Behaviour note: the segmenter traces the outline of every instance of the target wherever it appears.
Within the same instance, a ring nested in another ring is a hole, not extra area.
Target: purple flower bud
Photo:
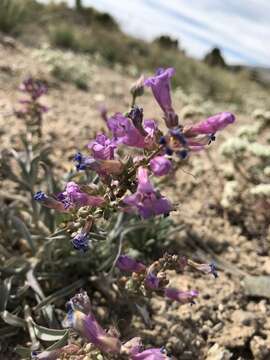
[[[84,169],[89,168],[92,170],[96,171],[98,168],[97,161],[92,157],[88,157],[83,155],[79,152],[77,153],[76,153],[74,157],[74,161],[77,162],[76,167],[77,171],[82,170],[86,170]]]
[[[121,271],[134,272],[141,272],[145,271],[146,268],[145,265],[140,262],[135,261],[135,260],[130,257],[126,255],[120,255],[118,258],[116,265]]]
[[[89,241],[90,243],[89,235],[83,231],[79,233],[71,240],[72,246],[73,244],[74,249],[79,250],[85,252],[89,249]]]
[[[37,192],[36,192],[34,196],[34,200],[39,201],[44,201],[49,198],[48,197],[43,191],[39,191]]]
[[[186,291],[182,291],[177,289],[171,288],[165,288],[164,291],[164,295],[170,299],[173,300],[177,301],[182,304],[189,303],[193,303],[195,298],[198,296],[198,292],[196,290]]]
[[[147,133],[143,127],[143,109],[138,107],[139,106],[134,106],[129,113],[128,116],[132,121],[132,122],[136,129],[140,132],[143,137],[147,136]]]
[[[43,192],[42,191],[38,191],[34,196],[34,200],[38,201],[39,202],[44,206],[58,211],[61,212],[65,212],[67,211],[63,203],[57,200],[52,197],[48,196]]]
[[[142,74],[137,81],[131,86],[130,91],[134,98],[138,97],[143,95],[144,91],[144,77]]]
[[[168,174],[172,168],[172,166],[171,161],[166,158],[163,156],[157,156],[151,160],[150,163],[150,167],[155,176],[162,176]]]
[[[191,260],[188,260],[188,264],[192,267],[199,271],[200,271],[206,274],[212,274],[216,279],[218,276],[217,269],[215,264],[213,262],[208,264],[200,264],[195,262]]]
[[[155,273],[149,272],[146,277],[145,282],[145,286],[150,289],[153,290],[157,290],[159,287],[159,280]]]

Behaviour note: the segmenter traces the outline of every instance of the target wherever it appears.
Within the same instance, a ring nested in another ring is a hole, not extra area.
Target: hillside
[[[185,55],[184,49],[178,49],[177,44],[165,36],[159,41],[155,41],[151,44],[124,34],[111,16],[105,13],[101,13],[89,7],[78,11],[68,8],[64,5],[49,5],[45,6],[37,3],[33,0],[22,1],[18,0],[7,1],[3,0],[2,11],[2,26],[0,16],[0,28],[7,33],[15,35],[28,46],[38,47],[45,42],[50,43],[54,47],[70,50],[76,53],[89,55],[97,57],[108,67],[122,66],[123,71],[136,76],[147,70],[151,72],[158,67],[174,66],[178,73],[174,80],[174,86],[179,86],[188,94],[196,92],[205,98],[221,102],[231,102],[243,107],[248,101],[247,94],[255,94],[257,98],[268,98],[265,93],[267,90],[254,81],[251,72],[246,69],[236,72],[231,72],[227,69],[209,67],[202,62],[190,58]],[[10,11],[11,4],[19,4],[19,9],[14,5]],[[5,11],[9,13],[9,17],[5,17]]]

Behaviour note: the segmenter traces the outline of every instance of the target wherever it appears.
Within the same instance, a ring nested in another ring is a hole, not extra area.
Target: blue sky
[[[82,0],[83,4],[93,6],[100,10],[109,12],[117,19],[123,30],[135,36],[149,40],[161,34],[167,34],[179,39],[182,46],[189,55],[200,58],[213,46],[218,46],[222,49],[227,61],[233,64],[237,63],[270,67],[270,0]],[[69,4],[73,5],[75,0],[68,0]]]

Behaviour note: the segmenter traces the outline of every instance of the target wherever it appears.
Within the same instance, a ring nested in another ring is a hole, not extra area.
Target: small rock
[[[240,324],[248,326],[251,325],[251,324],[256,326],[257,322],[257,316],[255,313],[242,310],[238,309],[240,310],[236,310],[232,313],[231,317],[234,323]]]
[[[208,350],[206,360],[230,360],[233,354],[228,350],[223,347],[220,346],[216,343]]]
[[[270,358],[270,338],[264,339],[258,336],[254,336],[251,341],[250,344],[250,348],[255,360],[266,360]]]
[[[250,296],[270,298],[270,276],[246,276],[243,281],[243,285],[246,295]]]
[[[236,348],[243,347],[254,334],[256,330],[253,326],[245,326],[233,323],[233,324],[227,326],[223,328],[222,335],[221,333],[217,333],[215,337],[215,334],[211,340],[217,342],[218,344],[227,348]]]

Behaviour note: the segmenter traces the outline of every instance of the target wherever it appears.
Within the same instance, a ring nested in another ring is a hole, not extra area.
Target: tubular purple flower
[[[189,303],[193,304],[194,302],[194,297],[195,299],[198,295],[198,293],[196,290],[186,291],[182,291],[177,289],[171,288],[165,288],[164,291],[164,295],[168,298],[172,300],[178,301],[179,303],[184,304]]]
[[[120,255],[117,260],[116,265],[121,271],[131,272],[135,272],[137,273],[145,271],[146,268],[144,264],[140,262],[138,262],[130,257],[126,255]]]
[[[172,106],[171,93],[171,89],[170,80],[175,73],[175,68],[166,68],[168,69],[159,68],[156,72],[155,76],[149,78],[145,80],[145,85],[151,88],[154,96],[157,102],[163,111],[165,116],[165,121],[168,128],[176,127],[178,124],[178,117],[174,111]]]
[[[99,134],[94,141],[91,141],[88,145],[88,147],[92,152],[94,159],[103,160],[110,160],[114,159],[114,150],[116,149],[116,145],[115,142],[110,139],[104,134]]]
[[[173,110],[172,108],[172,104],[170,90],[171,86],[170,85],[170,79],[175,73],[175,69],[173,68],[166,68],[168,69],[159,68],[156,72],[155,76],[149,78],[145,80],[144,84],[149,87],[151,87],[154,96],[159,105],[163,111],[165,113],[166,113]]]
[[[40,191],[38,191],[34,196],[34,200],[38,201],[39,202],[44,206],[58,211],[61,212],[67,212],[66,208],[65,207],[62,202],[59,201],[50,196],[46,195],[44,192]]]
[[[113,134],[116,144],[124,144],[131,147],[144,148],[148,148],[152,146],[154,141],[154,135],[157,128],[155,122],[152,120],[145,120],[143,123],[143,129],[146,135],[144,137],[141,133],[133,124],[131,120],[127,118],[120,113],[116,113],[113,117],[109,118],[107,123],[110,130]]]
[[[132,360],[164,360],[169,359],[163,350],[163,349],[156,348],[152,348],[142,351],[141,352],[142,347],[142,343],[140,338],[139,337],[135,337],[130,340],[124,344],[123,344],[121,349],[121,353],[129,355],[129,359]]]
[[[124,198],[123,201],[127,206],[126,211],[138,211],[139,215],[146,219],[156,215],[165,214],[165,215],[169,214],[172,210],[172,206],[168,200],[164,197],[156,192],[148,177],[148,173],[146,168],[139,167],[137,175],[138,182],[137,191],[133,194]]]
[[[170,160],[163,156],[157,156],[150,161],[150,167],[155,176],[160,176],[167,175],[170,171],[172,169],[172,165]]]
[[[216,279],[218,276],[217,269],[215,264],[213,262],[208,264],[200,264],[193,261],[189,259],[188,261],[188,265],[189,265],[195,269],[202,272],[206,274],[212,274]]]
[[[115,336],[108,334],[99,324],[95,318],[91,311],[87,314],[79,310],[78,310],[76,302],[72,298],[68,304],[69,307],[68,318],[69,327],[70,326],[81,334],[80,335],[86,339],[93,344],[103,352],[114,353],[119,353],[121,348],[121,344],[119,339]]]
[[[167,355],[164,353],[162,349],[156,348],[151,348],[149,349],[148,349],[133,355],[131,355],[131,360],[162,360],[169,359]]]
[[[82,192],[79,185],[74,182],[68,182],[65,191],[59,194],[58,198],[64,205],[67,208],[73,207],[78,208],[80,207],[90,205],[88,206],[98,207],[104,205],[105,201],[103,197],[99,196],[93,196],[89,195],[86,193]]]
[[[118,160],[98,160],[93,158],[95,157],[88,157],[83,155],[79,152],[74,156],[74,161],[77,162],[76,167],[77,171],[82,170],[90,169],[96,172],[101,176],[111,175],[113,174],[118,175],[122,173],[123,169],[123,164]]]
[[[228,112],[222,112],[210,117],[207,119],[202,121],[197,124],[193,125],[185,130],[184,128],[184,131],[185,135],[190,137],[191,136],[203,134],[214,134],[218,131],[222,130],[223,129],[235,121],[235,117],[232,113]]]

